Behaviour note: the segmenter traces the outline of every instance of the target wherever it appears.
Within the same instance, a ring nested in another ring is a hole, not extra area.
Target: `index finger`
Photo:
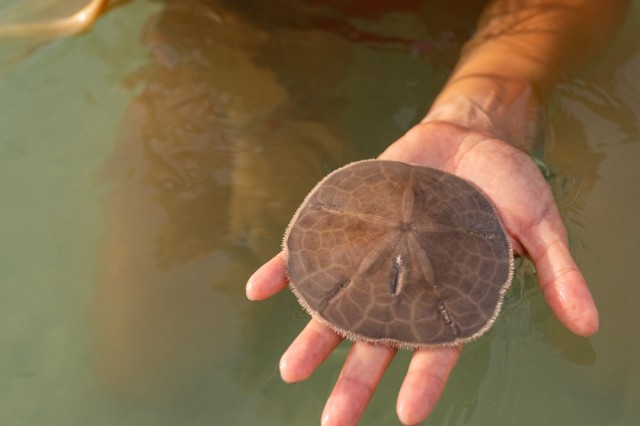
[[[281,252],[259,268],[249,279],[246,286],[246,295],[248,299],[254,301],[263,300],[272,296],[287,287],[286,264],[284,253]]]

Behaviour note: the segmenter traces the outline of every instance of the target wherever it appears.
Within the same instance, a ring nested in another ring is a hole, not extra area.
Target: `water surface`
[[[442,13],[445,4],[431,3],[417,12],[400,9],[362,12],[284,4],[287,14],[259,2],[246,7],[242,2],[170,2],[134,1],[106,13],[89,33],[44,44],[0,75],[0,423],[10,425],[211,425],[315,425],[349,347],[345,342],[306,383],[292,386],[282,384],[277,371],[278,357],[308,320],[287,291],[259,305],[244,300],[244,283],[254,268],[278,250],[283,229],[304,195],[322,175],[351,160],[374,157],[421,117],[454,63],[461,44],[472,29],[476,11]],[[544,162],[569,230],[574,251],[601,310],[601,331],[591,339],[578,338],[565,331],[543,302],[532,266],[523,261],[496,325],[486,337],[467,346],[438,407],[426,424],[467,425],[633,425],[640,414],[639,295],[635,254],[640,238],[640,133],[640,46],[634,34],[640,15],[636,2],[623,34],[602,59],[582,77],[562,86],[549,108]],[[365,415],[363,425],[397,424],[394,401],[411,354],[404,352],[397,357]]]

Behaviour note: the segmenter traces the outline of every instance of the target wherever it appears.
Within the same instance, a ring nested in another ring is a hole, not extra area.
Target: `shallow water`
[[[282,232],[300,199],[323,174],[350,160],[373,157],[419,119],[443,82],[470,27],[474,13],[431,16],[430,9],[419,15],[397,10],[343,20],[336,12],[287,5],[306,18],[299,22],[271,7],[218,5],[196,10],[146,1],[134,1],[106,13],[89,33],[42,45],[0,75],[0,423],[4,425],[201,425],[315,425],[349,347],[345,342],[307,382],[294,386],[282,384],[276,367],[280,355],[308,319],[287,291],[259,305],[244,300],[244,283],[254,268],[278,249]],[[549,108],[545,164],[569,231],[575,255],[589,282],[601,312],[601,331],[591,339],[578,338],[563,329],[544,303],[530,265],[523,261],[498,321],[486,337],[466,346],[439,405],[426,425],[633,425],[640,416],[640,335],[635,255],[640,238],[640,167],[640,45],[634,32],[640,19],[640,3],[635,2],[632,14],[618,41],[584,77],[563,86]],[[397,357],[365,415],[362,424],[397,424],[394,401],[410,356],[406,351]]]

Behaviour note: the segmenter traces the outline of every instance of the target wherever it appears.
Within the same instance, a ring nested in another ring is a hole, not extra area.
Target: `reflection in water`
[[[256,65],[250,53],[270,42],[269,34],[249,27],[236,16],[199,3],[169,5],[149,23],[145,40],[157,62],[138,76],[145,88],[129,109],[117,149],[108,167],[113,186],[107,199],[109,228],[105,247],[106,279],[98,296],[99,362],[104,380],[117,391],[145,397],[184,391],[183,386],[229,354],[243,331],[237,327],[245,271],[278,250],[279,234],[309,185],[330,169],[345,161],[339,138],[316,120],[312,113],[292,103],[272,71]]]
[[[200,3],[172,3],[149,23],[145,40],[157,63],[150,69],[137,73],[145,88],[130,108],[116,152],[110,163],[112,187],[108,200],[109,224],[106,246],[106,279],[98,297],[100,334],[99,342],[100,366],[106,382],[122,394],[149,397],[182,394],[195,377],[225,358],[235,348],[243,330],[238,329],[245,274],[278,250],[282,229],[309,187],[328,171],[348,161],[346,139],[323,123],[335,121],[342,98],[332,87],[348,59],[347,46],[334,36],[324,37],[308,33],[313,40],[301,43],[292,28],[272,33],[247,25],[238,15]],[[295,58],[295,90],[287,91],[269,66],[258,61],[290,62]],[[333,54],[332,62],[318,63],[316,51],[305,48],[311,45]],[[247,335],[255,335],[261,324],[246,323]],[[320,80],[310,77],[319,74],[327,77]],[[267,52],[256,58],[254,52]]]

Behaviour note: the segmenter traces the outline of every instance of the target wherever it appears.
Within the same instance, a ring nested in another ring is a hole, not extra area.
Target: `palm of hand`
[[[474,183],[488,195],[498,210],[517,253],[530,256],[535,265],[546,301],[563,324],[576,334],[586,336],[594,334],[598,327],[598,314],[585,282],[570,254],[565,229],[557,210],[551,193],[536,165],[527,155],[504,142],[487,135],[446,123],[433,122],[418,125],[388,148],[379,158],[418,164],[448,171]],[[353,344],[344,366],[324,409],[322,424],[356,424],[385,370],[395,355],[395,349],[358,342]],[[461,347],[416,350],[398,396],[397,410],[400,420],[406,424],[414,424],[426,418],[435,405],[458,358]],[[312,320],[283,355],[280,364],[281,375],[286,382],[294,382],[306,379],[340,342],[341,338],[328,328]],[[252,276],[247,285],[247,296],[253,300],[260,300],[270,296],[286,286],[284,260],[281,254],[267,263]]]

